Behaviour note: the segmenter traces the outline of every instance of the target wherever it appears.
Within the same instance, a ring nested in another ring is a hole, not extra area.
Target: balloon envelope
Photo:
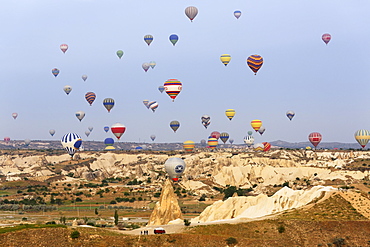
[[[124,53],[122,50],[118,50],[116,53],[119,58],[120,59],[121,59]]]
[[[266,130],[264,126],[261,126],[258,131],[260,134],[261,136],[265,131]]]
[[[229,143],[232,144],[233,144],[234,140],[235,139],[229,139]]]
[[[31,140],[29,139],[25,139],[25,141],[24,141],[26,146],[28,146],[31,142]]]
[[[52,74],[56,77],[57,77],[60,71],[59,69],[55,68],[53,69],[52,70]]]
[[[195,142],[188,140],[189,141],[185,141],[183,144],[183,146],[184,150],[189,152],[193,151],[195,146]]]
[[[149,109],[149,100],[143,100],[143,104]]]
[[[96,97],[96,94],[93,92],[88,92],[85,94],[85,98],[90,105],[91,106],[94,101]]]
[[[150,67],[149,63],[143,63],[142,65],[142,69],[143,68],[146,73]]]
[[[262,142],[262,143],[264,146],[264,150],[262,151],[266,152],[270,150],[271,148],[271,144],[267,142]]]
[[[107,138],[104,140],[104,144],[107,146],[113,146],[114,142],[114,139],[112,138]]]
[[[315,148],[316,148],[319,143],[320,143],[322,139],[322,135],[321,134],[317,132],[312,132],[314,133],[309,134],[309,140]]]
[[[112,133],[113,133],[119,141],[120,138],[124,133],[126,129],[126,128],[123,124],[119,123],[116,123],[112,125],[111,128]]]
[[[85,116],[85,112],[81,111],[79,111],[75,113],[76,117],[80,120],[78,121],[82,121],[82,120]]]
[[[173,101],[174,101],[178,94],[181,92],[182,88],[182,84],[179,80],[175,79],[169,79],[164,83],[164,87],[166,92]]]
[[[85,82],[87,80],[88,76],[86,75],[82,75],[82,78]]]
[[[235,12],[234,10],[234,15],[238,20],[241,15],[241,11],[237,10]]]
[[[18,116],[18,113],[12,113],[12,116],[15,120]]]
[[[228,54],[224,54],[222,55],[221,55],[220,59],[222,63],[226,66],[227,66],[231,59],[231,56]]]
[[[64,54],[68,49],[68,45],[67,44],[64,44],[60,45],[60,48]]]
[[[262,125],[262,121],[260,120],[252,120],[251,123],[252,128],[257,132],[260,128]]]
[[[88,127],[88,128],[90,132],[93,131],[93,127],[91,126]]]
[[[178,41],[179,38],[178,35],[174,34],[171,34],[169,37],[170,42],[173,44],[174,47],[175,45]]]
[[[49,133],[52,137],[55,133],[55,130],[54,129],[50,129],[49,132]]]
[[[370,139],[370,132],[368,130],[362,129],[357,131],[356,131],[354,135],[356,140],[361,146],[362,148],[366,148],[365,147],[368,143]]]
[[[174,120],[175,121],[171,121],[170,123],[170,127],[175,133],[180,126],[180,123],[178,121]]]
[[[86,132],[85,130],[85,135],[88,137],[89,136],[91,132],[87,130]]]
[[[226,143],[229,138],[229,134],[225,132],[224,132],[220,134],[220,138],[222,142],[223,140],[224,145]]]
[[[65,85],[63,89],[68,96],[71,91],[72,91],[72,87],[68,85],[66,85],[66,87]]]
[[[331,35],[327,33],[326,33],[322,35],[322,40],[326,43],[324,44],[328,44],[329,43],[331,39]]]
[[[156,62],[154,61],[150,61],[150,63],[149,64],[152,69],[154,69],[155,65],[156,67]]]
[[[153,102],[149,102],[148,105],[148,106],[153,112],[153,114],[158,107],[158,103],[155,101],[151,101]]]
[[[225,111],[225,115],[229,118],[230,122],[235,115],[235,110],[233,109],[228,109]]]
[[[249,147],[251,147],[253,145],[254,141],[254,137],[250,135],[249,135],[245,137],[244,138],[244,143]]]
[[[110,98],[105,98],[103,101],[104,108],[105,107],[108,111],[109,113],[110,111],[113,107],[115,103],[114,99]]]
[[[210,136],[217,139],[217,141],[220,137],[220,133],[217,131],[213,131]]]
[[[110,126],[106,126],[103,128],[105,132],[108,132],[110,128],[108,127]]]
[[[286,115],[291,121],[292,119],[295,115],[294,111],[287,111]]]
[[[264,145],[262,143],[258,143],[254,145],[254,150],[258,152],[260,152],[264,150]]]
[[[218,143],[218,142],[217,138],[211,137],[209,138],[208,139],[208,146],[209,148],[214,149],[217,147]]]
[[[197,16],[198,12],[198,9],[197,8],[193,6],[190,6],[186,8],[185,11],[186,16],[192,21],[193,21],[193,19]]]
[[[165,89],[164,86],[159,86],[158,89],[162,94]]]
[[[146,42],[148,46],[152,43],[153,39],[153,36],[151,35],[145,35],[144,38],[145,43]]]
[[[152,141],[154,141],[156,137],[155,135],[151,135],[150,137]]]
[[[263,63],[263,58],[259,55],[252,55],[247,58],[247,63],[251,70],[256,74],[261,67],[262,67]]]
[[[74,133],[68,133],[63,136],[61,140],[61,143],[63,147],[70,155],[72,158],[75,153],[80,148],[82,144],[82,140],[80,136],[78,134]]]
[[[164,165],[165,169],[169,176],[173,181],[178,181],[178,179],[184,172],[186,167],[186,163],[180,158],[174,157],[167,159]]]

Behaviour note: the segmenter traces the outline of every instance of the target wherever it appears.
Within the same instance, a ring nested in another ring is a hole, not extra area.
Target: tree
[[[95,208],[95,215],[96,215],[100,214],[98,212],[98,210],[99,209]]]
[[[118,225],[118,221],[119,215],[118,217],[118,212],[119,211],[115,210],[114,217],[114,221],[115,225]]]
[[[70,237],[73,239],[75,239],[80,237],[80,232],[79,232],[76,230],[74,231],[70,234]]]

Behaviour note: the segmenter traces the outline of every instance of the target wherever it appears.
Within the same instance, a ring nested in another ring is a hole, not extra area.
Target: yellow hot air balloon
[[[252,120],[251,123],[252,128],[257,132],[260,128],[262,125],[262,121],[260,120]]]
[[[232,119],[235,115],[235,110],[233,109],[227,109],[225,112],[226,116],[230,119],[228,120],[232,120]]]
[[[195,146],[195,142],[188,140],[190,141],[185,141],[183,144],[183,149],[184,147],[185,151],[192,152]]]
[[[227,66],[231,59],[231,56],[228,54],[222,54],[220,57],[221,62],[226,66]]]

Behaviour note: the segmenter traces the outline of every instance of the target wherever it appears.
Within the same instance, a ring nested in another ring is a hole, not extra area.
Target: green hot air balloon
[[[118,50],[116,53],[119,58],[120,59],[121,59],[124,53],[122,50]]]

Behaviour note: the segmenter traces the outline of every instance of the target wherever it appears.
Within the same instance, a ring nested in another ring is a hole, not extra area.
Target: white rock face
[[[208,207],[197,217],[192,219],[191,222],[195,223],[202,222],[200,223],[224,220],[248,218],[256,218],[303,206],[307,204],[324,193],[331,190],[336,190],[332,187],[316,186],[307,191],[301,190],[293,190],[287,187],[283,188],[270,197],[264,194],[253,197],[247,197],[243,196],[239,197],[231,197],[224,201],[218,201]]]

